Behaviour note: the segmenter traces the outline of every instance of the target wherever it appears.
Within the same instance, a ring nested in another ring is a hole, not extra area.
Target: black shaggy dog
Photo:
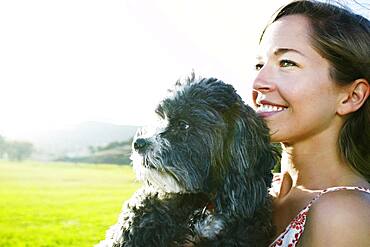
[[[264,123],[251,108],[245,105],[232,86],[214,78],[204,78],[196,79],[194,75],[182,82],[178,81],[168,97],[163,100],[156,109],[159,119],[151,132],[147,129],[140,130],[133,142],[133,165],[138,178],[144,182],[144,186],[124,205],[117,224],[111,227],[106,239],[97,246],[136,246],[140,247],[163,246],[268,246],[274,233],[271,218],[271,203],[268,192],[272,177],[271,171],[276,161],[275,152],[269,141],[269,132]]]

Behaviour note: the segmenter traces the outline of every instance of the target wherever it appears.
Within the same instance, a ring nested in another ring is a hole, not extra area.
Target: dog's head
[[[269,142],[268,130],[263,122],[250,107],[246,106],[233,87],[214,78],[202,78],[196,79],[194,75],[181,82],[177,82],[174,90],[170,90],[170,95],[159,104],[156,110],[158,121],[151,131],[146,128],[139,131],[133,141],[133,163],[138,178],[166,192],[195,193],[202,192],[214,195],[217,205],[224,207],[225,198],[231,196],[229,206],[239,200],[243,193],[247,193],[254,199],[258,190],[266,190],[271,181],[271,170],[274,164],[274,155]],[[254,188],[257,184],[253,185],[253,192],[245,192],[247,186],[257,181],[262,188]]]

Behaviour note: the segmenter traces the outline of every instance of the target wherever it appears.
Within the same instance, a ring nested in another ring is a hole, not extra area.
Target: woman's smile
[[[264,100],[263,100],[258,103],[257,102],[257,107],[256,111],[258,114],[259,115],[264,118],[267,118],[280,113],[283,112],[289,108],[287,107],[275,104],[272,103]]]

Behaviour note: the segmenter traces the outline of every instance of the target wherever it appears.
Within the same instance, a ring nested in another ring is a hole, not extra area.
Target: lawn
[[[106,229],[111,225],[115,223],[124,200],[128,199],[140,185],[135,181],[131,166],[100,165],[55,163],[46,164],[34,162],[16,162],[0,161],[0,246],[33,246],[92,246],[104,237]]]

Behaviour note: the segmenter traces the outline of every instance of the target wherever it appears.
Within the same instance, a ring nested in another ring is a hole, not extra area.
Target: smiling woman
[[[253,97],[257,110],[267,123],[272,141],[281,143],[283,147],[282,173],[276,185],[274,205],[274,220],[279,234],[271,246],[370,246],[370,219],[369,215],[370,203],[370,158],[368,148],[370,144],[370,82],[370,49],[370,23],[367,19],[348,10],[334,5],[312,0],[293,1],[279,10],[265,29],[260,40],[260,47],[256,65],[256,74],[253,85]]]
[[[308,135],[313,135],[320,131],[329,127],[328,131],[334,131],[330,128],[337,128],[337,124],[331,124],[336,111],[335,104],[338,95],[343,89],[338,87],[331,81],[329,73],[329,62],[320,55],[310,44],[309,27],[309,23],[304,17],[296,15],[291,15],[275,22],[265,33],[260,45],[261,51],[265,51],[260,57],[260,61],[256,67],[259,72],[254,84],[255,89],[262,93],[271,91],[271,93],[265,94],[265,100],[256,103],[266,107],[267,106],[283,107],[286,111],[269,111],[262,114],[269,123],[269,127],[274,134],[272,136],[274,141],[280,142],[293,143],[304,138]],[[286,28],[288,22],[290,29]],[[294,126],[295,132],[291,131]],[[321,112],[316,110],[321,108]],[[316,120],[321,118],[321,122]],[[309,103],[310,107],[306,107]]]

